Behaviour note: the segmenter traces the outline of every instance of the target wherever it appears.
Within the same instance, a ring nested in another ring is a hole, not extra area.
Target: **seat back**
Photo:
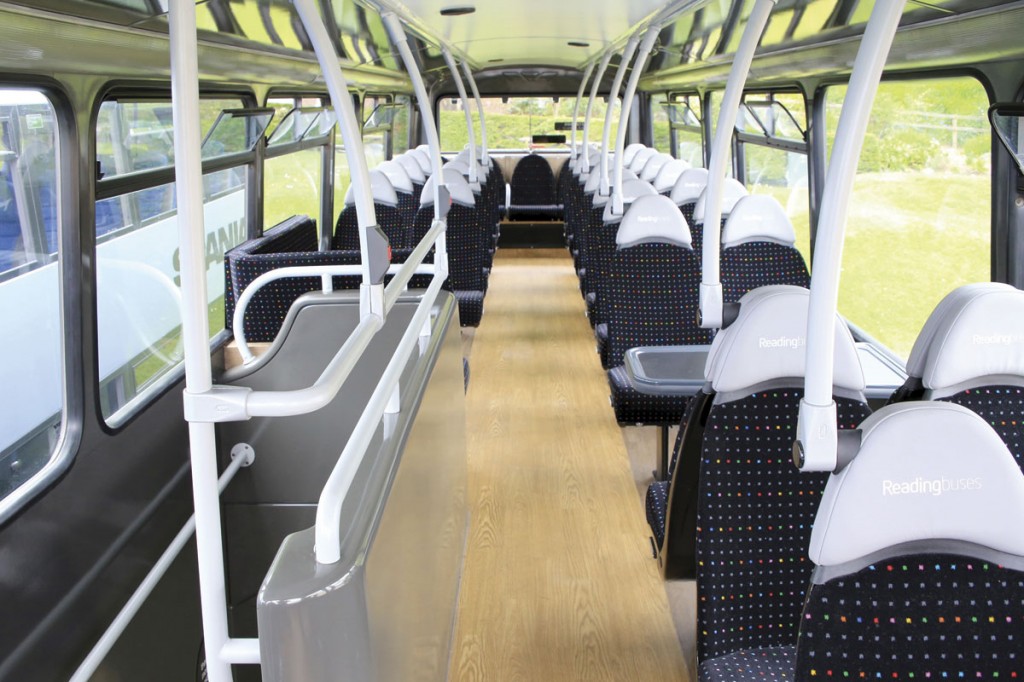
[[[884,407],[861,425],[861,446],[851,462],[828,480],[811,536],[810,557],[816,564],[800,622],[796,653],[796,680],[807,681],[829,676],[854,679],[1005,679],[1020,676],[1020,646],[1024,632],[1024,547],[1024,476],[996,433],[977,414],[955,404],[910,402]]]
[[[653,184],[655,179],[663,167],[675,159],[669,154],[665,153],[658,153],[648,159],[643,168],[637,173],[640,179]]]
[[[655,148],[645,147],[636,152],[633,157],[628,163],[624,163],[624,167],[639,175],[648,161],[659,153]]]
[[[533,209],[551,212],[557,204],[555,181],[550,165],[544,157],[536,154],[528,154],[518,161],[513,172],[510,184],[511,188],[510,204],[516,212],[529,211]]]
[[[407,240],[405,217],[399,205],[399,196],[386,173],[380,170],[374,170],[369,172],[371,195],[372,193],[377,223],[386,234],[392,246],[399,247],[405,244]],[[358,226],[358,218],[355,203],[354,189],[351,185],[345,195],[345,207],[339,215],[335,228],[331,246],[335,250],[358,250],[360,246]]]
[[[688,227],[669,199],[659,195],[639,196],[623,218],[616,235],[616,248],[607,274],[608,324],[608,367],[622,366],[625,353],[630,348],[644,346],[704,344],[710,342],[710,333],[697,325],[699,264],[690,244]]]
[[[946,296],[929,318],[912,350],[907,365],[908,377],[906,385],[897,392],[899,401],[914,398],[944,401],[964,406],[982,417],[1000,436],[1018,462],[1024,467],[1024,362],[1024,292],[1009,285],[997,283],[982,283],[963,286]]]
[[[447,248],[449,260],[449,271],[448,282],[452,290],[485,291],[484,270],[489,238],[481,228],[480,215],[476,207],[476,199],[468,183],[459,171],[450,168],[443,171],[444,182],[451,195],[452,203],[447,216]],[[436,179],[432,176],[425,185],[421,199],[421,206],[415,222],[414,238],[422,239],[432,224],[434,208],[433,185]]]
[[[730,212],[723,228],[720,272],[724,302],[736,302],[749,291],[767,285],[786,284],[809,288],[810,278],[805,261],[795,246],[796,234],[781,204],[770,195],[748,195],[740,198]]]
[[[671,160],[660,167],[660,168],[652,183],[659,194],[669,194],[684,171],[691,167],[686,161],[680,160]]]
[[[808,290],[790,286],[773,286],[754,290],[741,299],[738,319],[716,336],[707,360],[706,375],[714,394],[700,446],[699,485],[696,497],[697,637],[698,660],[704,661],[743,649],[795,644],[801,607],[813,565],[805,558],[812,524],[827,476],[798,472],[791,460],[805,368]],[[854,341],[842,319],[835,317],[835,366],[833,382],[840,428],[854,428],[870,414],[863,393],[865,383]]]
[[[690,168],[681,172],[669,194],[670,198],[677,206],[682,213],[684,218],[691,227],[691,235],[693,234],[694,212],[697,202],[707,185],[708,173],[705,168]]]

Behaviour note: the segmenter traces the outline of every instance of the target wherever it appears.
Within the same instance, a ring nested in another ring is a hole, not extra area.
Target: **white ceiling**
[[[455,51],[464,53],[479,69],[497,65],[490,62],[499,58],[505,66],[529,66],[578,67],[634,27],[672,3],[664,0],[449,0],[392,0],[388,3],[403,17],[413,17],[412,25],[450,44]],[[473,6],[477,11],[468,15],[448,17],[439,14],[443,8]],[[587,48],[568,46],[570,40],[590,43]]]

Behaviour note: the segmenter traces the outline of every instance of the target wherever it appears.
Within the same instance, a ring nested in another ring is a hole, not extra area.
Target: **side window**
[[[175,184],[161,171],[173,164],[173,133],[169,101],[108,101],[102,103],[95,133],[100,172],[98,179],[95,228],[96,236],[97,339],[99,360],[101,412],[108,425],[118,426],[172,379],[183,358],[180,307],[180,269]],[[207,285],[211,339],[224,329],[224,253],[246,238],[246,162],[237,166],[204,174]],[[240,109],[241,100],[205,99],[201,105],[204,136],[224,109]],[[103,180],[126,173],[137,173],[134,183],[122,190],[108,189]]]
[[[362,113],[364,154],[369,168],[374,168],[389,157],[389,146],[392,118],[395,112],[389,96],[378,96],[368,95],[363,100]]]
[[[323,146],[304,146],[300,144],[307,125],[314,125],[312,119],[323,105],[320,98],[278,97],[268,99],[267,106],[276,110],[270,131],[270,139],[264,164],[263,228],[267,229],[292,216],[304,214],[319,222],[321,209],[320,205]],[[309,116],[294,115],[287,121],[286,117],[295,109],[310,109]],[[292,126],[291,132],[281,129],[282,123]],[[284,132],[290,132],[286,140]]]
[[[678,159],[685,161],[695,168],[704,167],[704,146],[702,122],[703,116],[700,97],[696,95],[684,95],[675,97],[672,104],[668,109],[671,124],[672,146],[671,153]]]
[[[794,93],[747,93],[741,103],[737,118],[737,139],[742,151],[742,176],[749,191],[755,194],[768,194],[774,196],[786,210],[797,234],[796,245],[807,263],[811,261],[810,244],[810,212],[808,174],[808,149],[805,134],[807,128],[804,96]]]
[[[395,108],[391,128],[391,156],[394,157],[406,152],[410,147],[410,127],[409,127],[412,102],[410,98],[406,96],[399,96],[395,98]]]
[[[46,467],[57,452],[63,427],[64,391],[60,274],[57,260],[61,219],[59,207],[61,189],[57,172],[61,153],[56,112],[52,102],[39,90],[0,87],[0,302],[5,317],[0,328],[0,427],[0,500],[7,497]]]
[[[653,139],[653,145],[658,151],[673,154],[674,150],[671,135],[671,126],[669,116],[669,111],[666,106],[668,100],[664,94],[658,93],[650,96],[650,104]]]
[[[991,216],[990,129],[985,115],[990,102],[984,88],[976,79],[964,77],[937,80],[882,82],[875,100],[850,203],[839,303],[840,312],[905,359],[928,314],[945,294],[964,283],[990,280]],[[846,86],[837,86],[826,89],[827,133],[831,150]]]

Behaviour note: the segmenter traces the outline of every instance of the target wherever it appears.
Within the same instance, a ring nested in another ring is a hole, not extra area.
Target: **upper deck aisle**
[[[495,260],[485,315],[473,342],[467,406],[470,528],[451,668],[452,680],[566,680],[663,681],[688,679],[664,587],[654,560],[621,434],[608,403],[608,387],[598,359],[569,257],[561,250],[501,251]]]

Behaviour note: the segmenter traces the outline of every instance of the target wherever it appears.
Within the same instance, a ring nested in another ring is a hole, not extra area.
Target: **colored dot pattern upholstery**
[[[461,326],[477,326],[482,316],[484,295],[486,288],[485,268],[486,240],[481,230],[478,212],[472,207],[453,204],[447,218],[447,244],[449,260],[449,276],[444,287],[455,293],[459,306]],[[429,230],[433,220],[433,206],[422,206],[418,212],[410,233],[415,240],[420,241]],[[424,261],[433,263],[433,252]]]
[[[385,233],[393,247],[405,247],[408,241],[405,219],[400,205],[393,207],[375,202],[374,206],[377,223]],[[336,224],[332,242],[332,249],[341,250],[360,249],[358,226],[358,220],[355,205],[348,205],[342,211]],[[400,197],[409,195],[398,194]]]
[[[810,277],[802,255],[793,247],[771,242],[750,242],[723,249],[720,270],[723,289],[723,301],[728,302],[736,302],[750,290],[763,286],[785,284],[809,288]]]
[[[822,679],[913,679],[930,680],[963,679],[1003,680],[1024,678],[1024,573],[963,556],[924,554],[877,562],[853,574],[811,587],[800,622],[795,679],[802,681]]]
[[[669,491],[682,448],[686,425],[693,417],[694,410],[698,403],[696,399],[692,398],[687,401],[674,444],[665,481],[655,481],[649,486],[645,501],[647,520],[658,548],[662,547],[664,542]]]
[[[408,229],[413,223],[419,207],[420,198],[423,185],[414,185],[414,191],[411,193],[397,192],[398,200],[397,208],[399,213],[399,218],[401,229],[401,242],[392,241],[393,246],[406,246],[411,247],[415,245],[408,243],[409,238]]]
[[[510,183],[511,187],[510,202],[512,217],[525,212],[532,215],[538,213],[557,213],[557,201],[554,175],[548,162],[543,156],[530,154],[517,161]]]
[[[782,388],[758,392],[731,402],[712,405],[704,435],[698,489],[697,544],[698,660],[705,661],[740,650],[794,644],[799,617],[813,566],[807,555],[811,529],[828,475],[823,473],[801,473],[792,465],[791,456],[802,389]],[[840,428],[854,428],[870,414],[868,407],[859,401],[836,397]]]
[[[578,242],[581,289],[585,294],[596,293],[598,278],[592,264],[595,257],[595,247],[593,243],[597,238],[596,233],[604,227],[603,216],[604,208],[592,206],[592,195],[585,195],[583,201],[587,206],[582,213],[582,220],[577,235]],[[613,229],[613,240],[616,231]]]
[[[687,399],[677,396],[658,396],[641,394],[630,387],[622,365],[627,349],[642,346],[688,345],[711,343],[711,333],[697,325],[698,289],[700,274],[697,254],[686,248],[664,243],[646,243],[615,251],[606,280],[606,293],[608,304],[608,365],[613,368],[608,371],[612,404],[619,424],[678,424],[683,414]]]
[[[737,682],[751,680],[773,680],[789,682],[793,679],[796,654],[796,646],[769,647],[738,651],[728,655],[706,661],[699,668],[698,679],[702,682]]]
[[[1017,386],[989,386],[965,390],[942,400],[958,404],[971,410],[983,418],[996,431],[1018,463],[1024,468],[1024,388]]]

